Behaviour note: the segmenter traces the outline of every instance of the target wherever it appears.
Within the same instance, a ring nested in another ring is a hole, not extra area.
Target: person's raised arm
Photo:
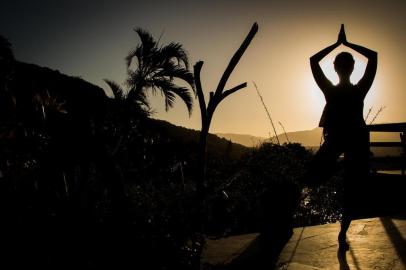
[[[327,78],[321,68],[319,64],[319,62],[341,44],[345,39],[345,34],[343,31],[343,27],[342,25],[337,42],[327,47],[314,55],[310,58],[310,63],[313,76],[316,82],[319,87],[323,92],[324,94],[332,85],[332,84]]]
[[[374,51],[359,45],[354,44],[350,43],[345,40],[343,43],[346,46],[352,49],[366,57],[368,60],[367,66],[364,75],[357,85],[364,91],[364,95],[366,95],[372,85],[374,79],[376,74],[377,68],[377,52]]]

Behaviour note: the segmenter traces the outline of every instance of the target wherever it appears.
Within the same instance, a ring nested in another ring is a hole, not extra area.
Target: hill
[[[290,142],[299,143],[306,147],[312,147],[319,146],[322,132],[321,128],[314,128],[316,129],[302,131],[290,132],[286,134]],[[277,142],[276,137],[267,138],[254,136],[250,135],[241,134],[223,133],[216,133],[218,136],[246,146],[251,147],[255,146],[263,142],[268,141]],[[278,136],[281,143],[285,143],[289,141],[286,138],[285,134],[279,134]]]
[[[266,140],[268,138],[244,134],[224,133],[215,133],[218,137],[230,140],[235,143],[237,143],[243,145],[247,147],[252,147],[260,144]]]
[[[153,132],[156,132],[171,139],[175,142],[185,146],[196,147],[199,141],[199,130],[190,129],[172,124],[166,121],[155,119],[150,119],[149,129]],[[209,154],[219,157],[227,156],[231,158],[237,158],[249,151],[249,147],[244,145],[219,136],[216,134],[211,134],[211,132],[208,136],[208,140],[207,145]]]
[[[290,132],[283,134],[278,135],[280,143],[292,142],[299,143],[308,148],[316,150],[320,145],[322,137],[322,128],[315,128],[310,130]],[[235,143],[238,143],[248,147],[252,147],[257,145],[263,142],[270,141],[275,143],[277,142],[276,137],[272,137],[269,139],[266,138],[243,134],[221,133],[215,133],[220,137],[230,140]],[[398,133],[374,132],[371,135],[371,141],[389,142],[394,141],[400,141],[400,137]],[[402,150],[397,148],[373,148],[372,150],[376,156],[386,156],[399,155]]]
[[[74,117],[83,117],[83,115],[96,114],[102,110],[107,97],[103,89],[80,78],[66,75],[58,71],[46,67],[42,67],[37,65],[20,62],[16,62],[12,86],[15,91],[17,98],[20,102],[30,102],[31,97],[36,94],[45,95],[45,91],[51,98],[55,97],[64,103],[65,107],[68,112],[72,113]]]

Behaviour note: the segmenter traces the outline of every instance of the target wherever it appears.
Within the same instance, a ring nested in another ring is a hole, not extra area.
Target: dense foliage
[[[204,240],[203,233],[213,236],[259,231],[264,215],[277,219],[288,209],[297,209],[291,194],[299,194],[303,187],[299,180],[312,154],[298,144],[279,145],[266,143],[252,150],[211,135],[208,138],[207,190],[204,209],[199,209],[200,204],[196,200],[198,132],[185,129],[149,118],[149,106],[143,91],[160,87],[163,92],[168,85],[165,98],[168,108],[173,105],[174,92],[180,96],[191,111],[190,94],[185,88],[173,86],[172,77],[184,78],[187,83],[192,83],[184,50],[176,44],[159,48],[139,29],[138,33],[151,47],[137,47],[128,58],[137,57],[139,69],[130,73],[128,94],[112,81],[107,81],[114,92],[114,98],[107,97],[101,89],[79,78],[70,77],[49,69],[15,61],[9,43],[1,38],[0,110],[0,202],[4,242],[8,252],[3,263],[11,263],[15,266],[89,267],[94,266],[126,267],[148,265],[145,269],[198,269],[199,256]],[[336,180],[316,190],[309,191],[297,211],[295,225],[303,225],[334,221],[338,216],[336,194],[339,186]],[[142,86],[136,86],[142,70],[149,62],[155,69],[152,75],[146,74]],[[149,59],[153,53],[164,53],[165,57]],[[175,65],[180,61],[182,68]]]

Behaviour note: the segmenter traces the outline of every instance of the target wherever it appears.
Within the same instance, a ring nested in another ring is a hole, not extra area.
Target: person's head
[[[340,78],[341,79],[348,80],[352,73],[354,69],[354,64],[355,62],[353,57],[351,53],[345,52],[340,52],[336,57],[334,62],[334,66],[335,70]]]

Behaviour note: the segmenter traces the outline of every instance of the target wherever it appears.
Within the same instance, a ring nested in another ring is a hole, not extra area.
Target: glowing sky
[[[141,27],[148,30],[157,38],[162,34],[161,42],[176,41],[182,43],[189,52],[192,64],[201,59],[205,61],[202,73],[203,87],[207,93],[214,89],[229,60],[249,30],[253,22],[259,22],[259,31],[229,80],[229,87],[247,81],[248,87],[231,96],[221,103],[214,116],[211,132],[226,132],[268,136],[271,127],[251,81],[256,82],[275,122],[282,122],[287,131],[310,129],[316,127],[324,104],[324,99],[313,80],[308,58],[319,50],[336,41],[340,24],[345,22],[348,40],[378,51],[378,72],[373,86],[365,101],[365,112],[373,105],[373,116],[381,106],[387,106],[378,117],[376,122],[397,122],[406,121],[406,77],[404,73],[406,66],[405,50],[406,0],[372,1],[328,1],[324,0],[296,1],[192,1],[35,1],[3,0],[0,5],[0,33],[10,40],[17,59],[57,69],[66,74],[79,76],[106,89],[103,78],[124,82],[126,74],[124,56],[139,42],[132,28]],[[156,118],[167,120],[175,124],[196,129],[200,127],[199,109],[196,101],[193,116],[189,118],[185,106],[178,100],[173,109],[165,113],[162,97],[151,97]],[[366,60],[356,55],[358,69],[354,75],[354,80],[362,75]],[[327,75],[334,79],[334,72],[330,71],[334,54],[323,63]]]

